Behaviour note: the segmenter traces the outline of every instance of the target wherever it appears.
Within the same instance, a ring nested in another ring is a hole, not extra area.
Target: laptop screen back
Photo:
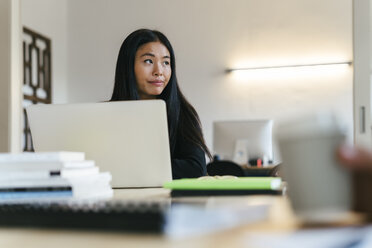
[[[160,100],[147,100],[145,101],[128,101],[97,103],[63,104],[51,105],[33,105],[27,108],[27,112],[35,151],[72,151],[85,152],[87,160],[95,160],[101,171],[110,171],[113,177],[112,186],[116,188],[127,187],[159,187],[166,181],[172,180],[166,109],[165,103]]]

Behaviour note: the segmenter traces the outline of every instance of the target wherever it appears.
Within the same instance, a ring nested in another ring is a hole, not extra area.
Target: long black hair
[[[169,134],[171,154],[173,155],[176,143],[176,139],[178,132],[187,140],[199,146],[208,156],[211,160],[211,155],[205,143],[202,132],[200,120],[197,113],[190,103],[186,99],[179,88],[176,74],[175,57],[173,49],[169,41],[164,34],[156,30],[140,29],[133,32],[126,38],[122,44],[119,52],[116,66],[114,90],[110,101],[133,100],[140,100],[138,92],[134,70],[135,55],[140,46],[150,42],[160,42],[167,48],[170,54],[171,76],[167,85],[158,98],[164,100],[166,104],[168,121]]]

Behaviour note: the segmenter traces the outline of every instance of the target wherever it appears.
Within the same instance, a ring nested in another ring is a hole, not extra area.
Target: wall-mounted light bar
[[[342,62],[328,63],[310,64],[292,65],[275,66],[259,67],[240,68],[230,68],[225,70],[227,74],[228,73],[236,71],[259,70],[272,69],[288,68],[305,67],[328,66],[341,65],[349,65],[349,66],[353,63],[350,61],[346,61],[348,62]]]

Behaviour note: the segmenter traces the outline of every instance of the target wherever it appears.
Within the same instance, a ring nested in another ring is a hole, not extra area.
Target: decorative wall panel
[[[23,133],[24,131],[23,148],[24,151],[33,151],[33,148],[30,130],[25,109],[28,106],[32,104],[50,104],[52,99],[51,92],[51,40],[48,38],[28,28],[24,27],[23,32],[23,91],[24,100],[23,101],[24,114]]]

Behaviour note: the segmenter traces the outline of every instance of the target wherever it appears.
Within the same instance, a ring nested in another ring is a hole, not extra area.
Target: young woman
[[[181,178],[187,178],[204,176],[206,173],[206,168],[205,153],[211,159],[211,155],[205,143],[202,132],[200,121],[197,113],[181,92],[179,88],[176,76],[174,51],[169,41],[163,34],[158,31],[145,29],[140,29],[130,34],[124,41],[120,49],[117,61],[115,76],[115,83],[111,101],[155,99],[161,99],[166,101],[170,144],[172,165],[172,174],[174,179]]]

